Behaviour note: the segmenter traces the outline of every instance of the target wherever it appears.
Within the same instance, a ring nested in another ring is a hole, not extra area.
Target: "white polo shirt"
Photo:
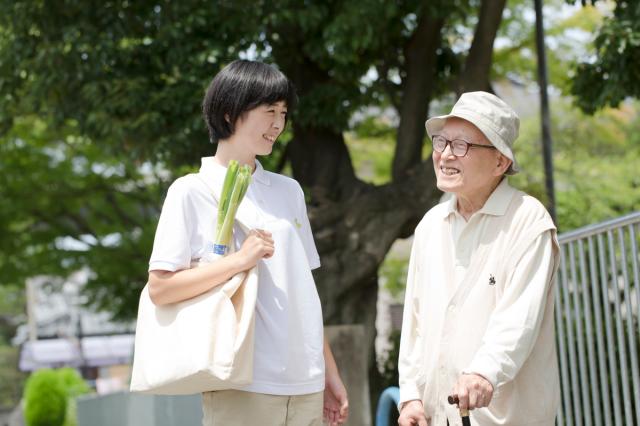
[[[275,249],[273,257],[258,261],[259,278],[256,311],[254,361],[254,379],[252,384],[237,389],[247,391],[279,395],[296,395],[318,392],[324,390],[323,324],[320,302],[311,271],[320,266],[319,257],[316,249],[307,215],[303,192],[296,180],[266,171],[256,159],[256,167],[247,193],[239,207],[236,218],[249,227],[265,229],[273,234]],[[199,174],[187,175],[177,179],[170,187],[163,206],[155,237],[149,269],[173,271],[189,268],[191,261],[201,258],[206,247],[213,237],[217,215],[217,206],[211,193],[218,197],[227,171],[210,157],[204,157]],[[235,226],[234,239],[237,249],[246,236]]]

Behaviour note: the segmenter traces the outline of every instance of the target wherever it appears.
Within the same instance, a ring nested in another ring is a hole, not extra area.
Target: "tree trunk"
[[[492,92],[490,81],[490,76],[492,61],[493,46],[496,35],[501,22],[503,11],[507,0],[483,0],[480,7],[480,14],[469,53],[465,62],[464,68],[458,80],[457,89],[458,96],[465,92],[482,90]]]
[[[375,317],[378,286],[378,269],[396,238],[410,236],[427,209],[436,203],[440,193],[436,188],[431,160],[421,161],[424,133],[424,125],[435,78],[436,52],[440,44],[440,32],[444,21],[423,14],[419,19],[415,32],[405,47],[405,66],[397,143],[393,164],[393,182],[376,188],[357,179],[342,133],[337,129],[313,127],[301,122],[294,123],[294,137],[288,148],[294,176],[311,194],[311,202],[308,208],[315,241],[323,264],[314,274],[323,309],[325,324],[346,324],[359,323],[365,326],[366,349],[370,354],[370,367],[374,366]],[[287,58],[277,59],[285,72],[293,81],[303,102],[307,92],[332,83],[327,73],[308,58],[298,57],[296,61]],[[473,42],[475,52],[468,60],[468,70],[474,69],[476,62],[485,67],[483,81],[487,81],[491,62],[481,61],[476,55],[486,54],[486,48],[491,49],[499,20],[489,20],[494,9],[487,6],[484,0],[483,7],[485,18],[481,17],[476,33],[484,42]],[[493,32],[486,32],[490,22],[495,28]],[[503,8],[505,0],[499,0]]]
[[[370,388],[373,396],[381,390],[374,387],[380,380],[373,380],[372,376],[378,374],[375,365],[374,341],[376,334],[375,325],[378,284],[378,269],[392,244],[400,235],[410,235],[428,208],[436,202],[440,194],[435,187],[431,160],[415,165],[406,175],[403,183],[393,183],[379,187],[370,187],[350,199],[340,203],[327,200],[316,206],[310,206],[309,213],[316,243],[323,265],[314,273],[323,308],[325,324],[364,324],[366,349],[369,353]]]
[[[301,185],[312,190],[312,196],[316,201],[320,200],[329,199],[336,201],[347,199],[367,186],[356,178],[351,159],[342,134],[331,129],[294,125],[294,138],[288,147],[288,154],[292,167],[294,175]]]
[[[443,19],[434,19],[426,13],[427,8],[424,4],[422,15],[419,20],[415,31],[404,50],[406,75],[403,82],[403,94],[399,113],[400,117],[396,146],[392,169],[393,180],[402,180],[408,168],[420,162],[425,132],[424,123],[426,119],[435,77],[435,67],[437,59],[436,52],[440,44],[440,34],[443,23]]]
[[[401,235],[413,230],[416,224],[439,195],[435,187],[431,161],[425,161],[413,167],[407,174],[403,183],[392,183],[378,187],[372,187],[348,200],[337,202],[326,201],[319,205],[310,207],[309,212],[317,247],[321,255],[323,266],[317,274],[321,291],[327,301],[341,300],[340,305],[330,305],[325,307],[325,319],[331,323],[349,323],[358,317],[358,312],[343,308],[342,302],[352,301],[351,305],[359,305],[368,294],[373,285],[371,279],[377,275],[377,270],[394,241]],[[363,290],[361,286],[368,288]]]
[[[330,199],[334,201],[347,199],[365,187],[364,183],[357,179],[341,129],[311,125],[305,122],[294,121],[293,130],[293,139],[287,147],[287,156],[290,161],[294,176],[302,186],[313,191],[312,198],[319,200]],[[316,89],[332,85],[332,80],[327,71],[319,66],[311,59],[303,55],[296,58],[289,56],[279,57],[275,51],[274,56],[294,85],[300,99],[300,108],[306,108],[306,95]],[[290,35],[286,40],[287,47],[283,52],[299,51],[304,52],[303,42],[297,39],[295,29],[280,30]]]

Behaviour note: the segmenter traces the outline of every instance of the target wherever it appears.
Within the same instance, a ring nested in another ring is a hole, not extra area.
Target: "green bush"
[[[45,369],[34,372],[27,381],[25,388],[25,420],[27,426],[77,426],[76,407],[76,397],[89,392],[90,388],[77,371],[71,368],[62,368],[57,370]]]
[[[67,406],[67,397],[64,386],[59,374],[55,371],[50,369],[42,369],[33,373],[26,382],[24,398],[25,404],[25,421],[27,426],[61,426],[64,424]]]
[[[65,389],[67,397],[67,406],[65,420],[63,426],[77,426],[77,410],[76,397],[80,395],[88,393],[91,389],[86,382],[76,370],[71,368],[63,368],[57,371]]]

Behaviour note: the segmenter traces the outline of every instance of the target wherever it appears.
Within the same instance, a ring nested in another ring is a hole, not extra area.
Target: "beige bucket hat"
[[[481,91],[463,93],[453,107],[450,114],[431,118],[426,121],[425,125],[429,138],[441,131],[448,117],[456,117],[466,120],[475,125],[500,152],[513,162],[506,174],[511,175],[516,174],[520,169],[512,149],[514,143],[518,136],[520,120],[518,116],[512,108],[495,95]]]

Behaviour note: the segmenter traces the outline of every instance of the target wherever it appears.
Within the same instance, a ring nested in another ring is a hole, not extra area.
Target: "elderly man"
[[[559,254],[555,227],[548,213],[538,200],[509,186],[506,176],[519,171],[512,147],[518,135],[519,118],[510,107],[494,95],[484,92],[463,93],[449,115],[431,118],[425,124],[433,145],[433,161],[438,188],[452,195],[449,199],[428,211],[416,229],[408,274],[399,361],[400,385],[400,425],[441,426],[462,424],[458,409],[447,402],[449,395],[458,398],[459,409],[469,409],[471,425],[553,425],[559,401],[559,382],[557,370],[553,318],[554,293],[553,285]]]

